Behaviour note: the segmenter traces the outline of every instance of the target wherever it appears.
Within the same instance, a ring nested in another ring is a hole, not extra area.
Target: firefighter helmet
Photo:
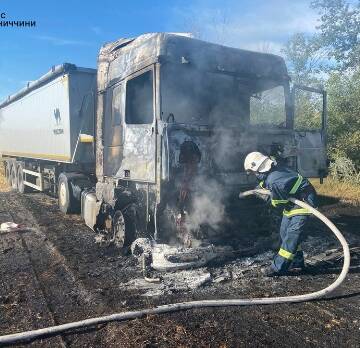
[[[244,163],[244,167],[246,171],[260,172],[261,173],[268,172],[271,168],[271,167],[275,162],[275,161],[259,152],[250,152],[246,157]]]

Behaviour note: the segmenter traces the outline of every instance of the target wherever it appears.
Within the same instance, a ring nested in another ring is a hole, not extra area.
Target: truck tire
[[[76,213],[79,209],[79,204],[74,197],[74,196],[70,179],[65,173],[61,173],[59,176],[58,181],[58,203],[60,211],[64,213],[65,214]]]
[[[6,180],[9,186],[11,185],[11,162],[9,161],[5,161],[5,174]]]
[[[10,175],[10,183],[12,190],[16,191],[18,187],[17,184],[17,167],[16,162],[15,162],[11,164]]]
[[[23,164],[19,163],[17,167],[17,186],[18,192],[22,193],[26,193],[29,192],[29,187],[25,185],[24,186],[24,181]]]
[[[116,211],[113,217],[113,223],[112,223],[114,235],[114,245],[119,248],[129,247],[134,240],[135,240],[136,236],[136,209],[134,205],[130,205],[121,211],[120,209]]]

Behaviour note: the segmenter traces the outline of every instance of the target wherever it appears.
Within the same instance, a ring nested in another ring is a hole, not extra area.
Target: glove
[[[258,198],[262,200],[267,204],[270,204],[271,202],[271,200],[270,195],[269,195],[258,193],[256,191],[255,196]]]
[[[253,190],[249,190],[251,191],[240,192],[239,194],[239,198],[242,199],[248,197],[252,195],[254,195],[259,198],[263,200],[266,204],[269,204],[271,201],[270,195],[264,194],[259,193]]]

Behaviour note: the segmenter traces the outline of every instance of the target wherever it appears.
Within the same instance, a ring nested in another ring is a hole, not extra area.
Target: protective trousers
[[[273,260],[272,267],[275,272],[283,273],[287,271],[291,267],[303,267],[304,261],[303,253],[300,247],[300,244],[303,238],[304,231],[310,215],[296,215],[289,217],[284,215],[282,219],[280,230],[281,244],[278,254],[276,254]]]

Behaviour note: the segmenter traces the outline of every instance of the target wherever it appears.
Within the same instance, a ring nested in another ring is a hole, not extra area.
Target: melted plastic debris
[[[190,269],[182,270],[174,266],[178,265],[182,266],[182,262],[188,265],[192,262],[203,262],[204,253],[210,255],[210,259],[218,251],[217,256],[221,260],[220,255],[229,255],[231,249],[222,248],[218,250],[214,246],[209,246],[191,249],[192,248],[172,247],[168,245],[158,244],[147,239],[141,239],[138,243],[142,245],[143,252],[155,252],[153,255],[153,263],[168,271],[161,273],[161,282],[157,283],[151,283],[142,278],[134,279],[125,284],[120,285],[121,288],[142,290],[142,296],[160,296],[178,292],[191,291],[205,287],[221,286],[225,283],[247,286],[250,280],[253,278],[263,277],[261,270],[265,265],[270,265],[274,255],[274,251],[270,250],[250,257],[240,257],[231,261],[225,258],[224,262],[220,262],[207,267],[203,266],[195,269]],[[305,253],[305,258],[307,262],[311,263],[313,256],[322,251],[330,249],[334,241],[325,241],[320,237],[310,237],[301,245],[310,253]],[[272,283],[275,288],[280,281],[269,278],[264,280]],[[155,277],[160,274],[153,270]],[[141,257],[141,253],[139,254],[134,253],[135,256]],[[169,271],[168,262],[173,269]]]
[[[209,268],[204,267],[211,261],[223,261],[233,256],[233,248],[229,246],[219,246],[209,245],[192,248],[187,248],[179,246],[172,246],[165,244],[159,244],[152,240],[144,238],[139,238],[132,244],[131,249],[133,255],[139,259],[140,265],[144,255],[151,255],[151,267],[154,277],[158,277],[157,272],[161,272],[161,282],[157,283],[153,282],[149,282],[143,278],[133,279],[126,283],[120,285],[121,288],[143,290],[143,296],[159,296],[176,292],[187,291],[192,291],[201,287],[214,285],[230,281],[236,280],[243,277],[245,273],[252,272],[256,273],[259,268],[270,261],[272,257],[272,252],[268,252],[251,257],[239,258],[222,266],[218,266]]]
[[[160,271],[165,271],[178,270],[204,266],[208,262],[216,258],[217,254],[213,246],[204,247],[200,247],[195,249],[188,249],[177,247],[172,247],[168,245],[164,244],[158,244],[153,247],[152,254],[153,261],[151,265],[153,269]]]
[[[13,222],[5,222],[0,225],[0,232],[9,232],[18,230],[23,228],[24,227],[20,225]]]
[[[216,247],[213,245],[202,246],[194,248],[186,248],[178,246],[172,246],[165,244],[158,244],[155,242],[145,238],[142,238],[135,240],[131,247],[132,252],[134,256],[139,257],[144,254],[148,254],[152,256],[151,268],[157,271],[170,271],[201,267],[213,260],[225,257],[231,255],[233,250],[231,247]]]

